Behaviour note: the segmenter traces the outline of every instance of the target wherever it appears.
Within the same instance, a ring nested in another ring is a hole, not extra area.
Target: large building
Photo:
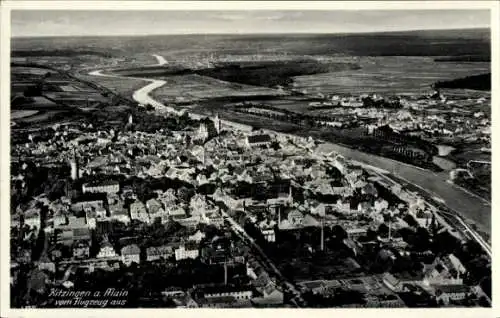
[[[270,144],[271,144],[271,137],[267,134],[263,134],[259,135],[256,135],[248,136],[246,140],[246,143],[248,147],[255,147],[266,146]]]
[[[87,183],[82,186],[82,189],[83,193],[103,193],[112,194],[117,193],[120,191],[120,187],[119,182],[110,180],[106,180],[106,181],[99,182],[95,182]]]

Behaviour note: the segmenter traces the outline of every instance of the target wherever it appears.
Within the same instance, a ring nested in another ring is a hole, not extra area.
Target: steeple
[[[79,176],[79,171],[78,160],[77,158],[75,149],[73,149],[72,152],[72,158],[70,159],[71,173],[71,178],[74,180],[78,180]]]
[[[324,215],[323,218],[321,220],[321,235],[320,250],[323,251],[324,251]]]
[[[221,123],[220,119],[218,115],[218,114],[217,112],[214,119],[214,123],[217,134],[219,135],[221,130]]]

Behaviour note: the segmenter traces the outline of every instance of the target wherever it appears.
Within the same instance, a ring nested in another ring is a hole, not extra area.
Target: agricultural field
[[[447,80],[490,71],[490,62],[476,62],[472,63],[462,62],[436,62],[433,57],[407,56],[401,56],[393,57],[379,56],[377,57],[357,57],[356,59],[361,68],[357,70],[347,70],[331,73],[298,76],[293,78],[295,88],[310,93],[320,92],[324,94],[352,94],[375,93],[384,95],[407,94],[427,94],[431,89],[431,85],[438,81]]]
[[[155,99],[171,103],[185,100],[196,101],[204,99],[208,99],[226,97],[270,95],[277,96],[283,95],[284,93],[274,89],[241,84],[231,83],[199,75],[191,74],[192,75],[172,76],[166,77],[167,84],[155,90],[152,94]]]
[[[123,95],[126,97],[131,97],[134,91],[146,85],[148,83],[144,80],[125,78],[119,78],[96,76],[78,74],[77,77],[85,81],[93,82],[106,88],[118,94]]]
[[[11,112],[11,119],[14,120],[32,116],[38,113],[40,111],[34,110],[15,110]]]

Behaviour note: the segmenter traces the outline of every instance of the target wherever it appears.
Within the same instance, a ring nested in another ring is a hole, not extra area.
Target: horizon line
[[[84,35],[19,35],[9,37],[12,39],[41,38],[58,38],[77,37],[81,38],[86,37],[130,37],[153,36],[174,36],[187,35],[185,36],[194,35],[202,36],[213,35],[229,35],[233,36],[244,35],[340,35],[363,34],[374,34],[389,33],[410,32],[433,31],[449,31],[472,30],[491,30],[491,26],[486,27],[473,27],[451,28],[414,29],[389,30],[373,31],[363,31],[341,32],[266,32],[253,32],[223,33],[216,32],[212,33],[179,33],[135,34],[106,34]]]

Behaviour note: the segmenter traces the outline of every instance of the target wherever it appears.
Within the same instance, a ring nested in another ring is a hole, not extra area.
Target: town
[[[101,130],[89,122],[58,124],[12,147],[11,286],[13,307],[55,307],[54,298],[47,296],[53,288],[80,291],[117,289],[114,296],[127,298],[126,307],[230,308],[245,307],[420,307],[447,306],[489,306],[491,291],[484,268],[490,266],[488,256],[467,232],[458,230],[436,208],[417,193],[405,188],[373,167],[351,161],[333,152],[323,153],[317,140],[227,123],[216,115],[186,121],[183,115],[162,114],[182,129],[161,129],[154,133],[138,130],[132,112],[120,128]]]

